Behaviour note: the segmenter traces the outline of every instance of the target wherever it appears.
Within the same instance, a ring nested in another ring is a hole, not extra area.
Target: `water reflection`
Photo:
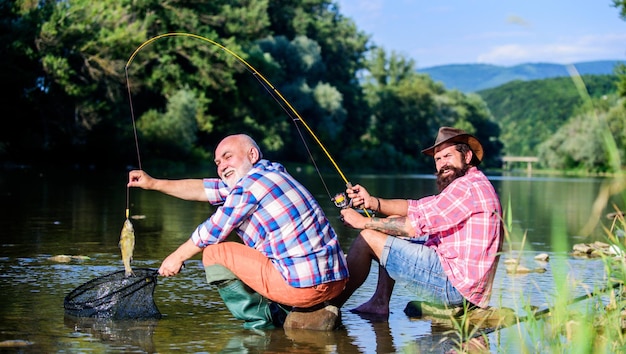
[[[157,319],[141,320],[117,320],[98,318],[93,318],[77,317],[69,315],[64,315],[64,325],[71,330],[70,337],[80,338],[87,336],[105,343],[109,346],[116,349],[126,351],[140,350],[147,353],[155,353],[156,351],[153,336],[158,323]]]

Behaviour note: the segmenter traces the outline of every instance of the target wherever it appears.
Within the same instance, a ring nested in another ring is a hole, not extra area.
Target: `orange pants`
[[[312,287],[298,288],[290,286],[269,259],[257,250],[237,242],[224,242],[204,247],[202,260],[204,266],[219,264],[227,268],[233,273],[244,283],[264,297],[275,302],[285,305],[304,308],[311,307],[332,299],[339,295],[345,287],[347,279],[317,285]]]

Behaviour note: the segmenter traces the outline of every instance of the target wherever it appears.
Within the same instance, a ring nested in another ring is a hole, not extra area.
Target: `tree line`
[[[529,81],[513,81],[495,88],[484,90],[479,92],[498,121],[501,131],[500,137],[503,142],[505,153],[514,156],[539,156],[540,165],[545,168],[591,172],[605,172],[610,170],[602,130],[608,129],[617,143],[619,153],[622,157],[626,156],[626,132],[624,124],[626,120],[626,110],[618,92],[619,79],[617,75],[584,75],[579,78],[584,84],[584,92],[580,92],[572,77],[563,77]]]
[[[176,0],[37,0],[0,0],[0,58],[5,94],[0,96],[5,109],[0,136],[0,159],[6,164],[66,164],[112,168],[138,164],[132,120],[136,123],[141,159],[157,164],[188,165],[209,162],[216,143],[226,134],[247,133],[258,141],[267,157],[285,162],[310,163],[311,155],[321,168],[332,168],[300,121],[272,94],[272,87],[287,99],[343,169],[379,172],[432,172],[432,161],[418,152],[432,144],[440,125],[459,127],[477,136],[485,146],[485,167],[499,167],[499,157],[504,153],[499,119],[479,95],[451,91],[416,71],[415,62],[372,42],[350,19],[343,16],[335,2],[324,0],[219,0],[192,2]],[[160,38],[141,48],[128,66],[130,56],[145,42],[167,33],[188,33],[212,40],[241,57],[272,83],[270,89],[257,75],[222,48],[190,36],[169,36]]]

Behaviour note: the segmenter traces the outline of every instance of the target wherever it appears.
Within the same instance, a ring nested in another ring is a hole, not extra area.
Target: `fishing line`
[[[125,70],[126,79],[130,108],[131,116],[133,127],[134,138],[137,157],[139,170],[142,170],[142,166],[141,161],[139,148],[137,131],[136,126],[136,121],[133,107],[131,90],[130,85],[130,81],[128,75],[128,65],[127,63]]]
[[[297,124],[296,120],[289,114],[281,104],[277,101],[279,104],[292,119],[292,121],[303,143],[311,161],[312,162],[317,173],[326,191],[328,196],[332,199],[331,194],[320,171],[307,143],[306,142],[301,130]]]
[[[140,155],[136,125],[136,121],[134,113],[130,83],[128,75],[127,65],[125,71],[127,87],[130,107],[131,117],[133,128],[134,138],[136,151],[139,170],[142,170],[141,158]],[[129,217],[129,206],[130,202],[129,193],[130,187],[126,186],[126,210],[125,212],[127,220]]]
[[[296,129],[305,148],[310,159],[313,164],[316,171],[329,198],[333,199],[330,191],[326,184],[324,179],[314,157],[304,136],[300,128],[297,123],[299,121],[306,125],[306,124],[299,116],[295,117],[292,114],[283,104],[273,92],[273,87],[266,85],[264,81],[257,75],[246,68],[267,92],[291,119]]]
[[[158,35],[143,42],[132,54],[129,58],[125,68],[129,99],[131,107],[131,115],[133,122],[133,127],[138,158],[139,160],[139,152],[134,114],[132,104],[132,98],[128,74],[128,69],[138,52],[151,43],[161,38],[178,36],[194,38],[207,42],[215,46],[229,54],[242,64],[247,71],[251,73],[292,120],[294,123],[316,170],[329,196],[332,200],[331,194],[325,182],[302,133],[297,124],[298,121],[303,125],[314,140],[319,146],[327,157],[345,183],[346,187],[351,188],[351,184],[346,177],[328,151],[306,122],[289,102],[263,75],[244,59],[237,54],[221,44],[202,36],[194,34],[182,32],[172,32]],[[363,208],[366,214],[369,218],[369,213]]]

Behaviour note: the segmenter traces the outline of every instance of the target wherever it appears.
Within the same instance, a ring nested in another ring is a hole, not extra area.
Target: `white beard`
[[[242,178],[251,170],[253,166],[251,162],[246,159],[244,163],[238,168],[233,170],[234,172],[227,178],[224,177],[224,173],[221,177],[225,184],[231,189],[236,185],[238,181]]]

